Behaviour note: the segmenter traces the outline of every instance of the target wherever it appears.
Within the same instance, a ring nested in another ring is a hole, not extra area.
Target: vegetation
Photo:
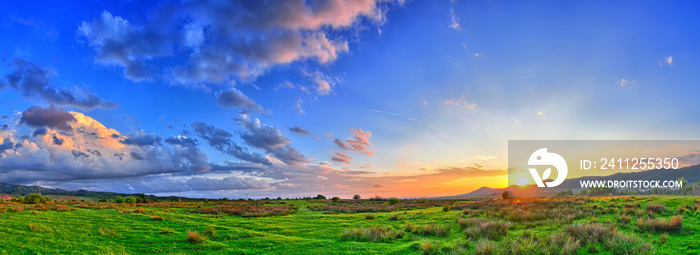
[[[692,197],[641,196],[603,197],[588,197],[568,196],[545,198],[502,197],[478,200],[397,199],[398,203],[391,205],[388,199],[372,200],[305,200],[223,200],[175,202],[165,202],[149,199],[149,203],[125,202],[136,196],[109,199],[113,202],[53,200],[35,204],[8,201],[0,201],[0,254],[48,254],[81,252],[87,254],[271,254],[279,253],[302,254],[585,254],[593,253],[620,254],[698,254],[700,201]],[[38,242],[42,245],[29,245]]]

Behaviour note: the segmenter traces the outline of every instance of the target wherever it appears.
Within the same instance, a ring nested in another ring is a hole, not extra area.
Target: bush
[[[669,220],[665,219],[640,219],[636,221],[636,224],[639,229],[645,231],[664,232],[673,231],[677,231],[681,230],[683,224],[682,221],[682,216],[678,215],[673,217],[673,218]]]
[[[366,214],[365,217],[367,220],[371,220],[376,218],[376,216],[372,214]]]
[[[649,212],[656,213],[660,213],[664,211],[665,210],[665,206],[662,204],[649,204],[646,206],[646,210]]]
[[[407,222],[406,228],[406,232],[413,233],[424,236],[431,235],[429,236],[446,237],[449,233],[450,228],[451,230],[451,225],[440,225],[436,224],[418,225],[413,225]]]
[[[132,204],[137,203],[137,198],[133,197],[125,197],[124,200],[125,203],[129,203]]]
[[[498,249],[497,248],[496,244],[488,240],[484,239],[481,239],[477,241],[475,248],[475,253],[473,254],[484,255],[490,255],[495,254]]]
[[[489,219],[471,218],[466,220],[458,219],[458,222],[461,228],[466,228],[465,233],[467,237],[479,238],[484,237],[494,240],[503,235],[507,234],[507,233],[511,226],[510,222],[487,220]]]
[[[114,201],[116,203],[123,203],[125,202],[125,198],[121,197],[117,197]]]
[[[393,205],[395,205],[401,202],[400,201],[398,198],[394,197],[388,199],[388,204]]]
[[[336,203],[341,200],[340,199],[339,197],[332,197],[331,200],[335,203]]]
[[[16,197],[15,197],[10,200],[12,202],[16,202],[23,203],[24,201],[24,197],[20,196]]]
[[[360,200],[361,198],[361,196],[359,195],[354,195],[353,198],[355,200]]]
[[[424,254],[427,255],[439,254],[440,248],[440,244],[437,242],[432,242],[428,240],[422,240],[419,246],[420,251]]]
[[[196,231],[187,230],[187,239],[190,243],[195,244],[200,244],[204,243],[207,239],[206,236],[205,236],[201,234]]]
[[[163,221],[164,220],[163,216],[155,215],[151,217],[151,220],[159,221]]]
[[[615,231],[614,229],[608,228],[598,223],[591,223],[587,224],[577,224],[567,227],[564,231],[574,238],[587,244],[590,243],[595,243],[605,239],[611,236]]]
[[[47,199],[39,194],[33,193],[26,196],[23,201],[24,204],[42,204],[47,202]]]
[[[442,211],[445,212],[449,212],[451,210],[451,206],[447,204],[443,205]]]
[[[324,196],[320,194],[318,194],[315,198],[315,199],[320,200],[325,200],[328,199]]]
[[[393,230],[387,227],[375,226],[365,228],[365,227],[350,229],[346,229],[343,233],[341,237],[342,240],[358,241],[363,242],[390,242],[403,236],[403,232]]]
[[[626,255],[649,254],[654,254],[654,248],[650,242],[645,242],[641,239],[633,235],[627,235],[617,232],[610,237],[604,240],[604,245],[614,254]]]

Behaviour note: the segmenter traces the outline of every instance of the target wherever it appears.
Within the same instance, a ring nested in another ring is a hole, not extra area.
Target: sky
[[[13,1],[0,3],[0,151],[0,181],[74,190],[81,189],[146,194],[217,198],[333,196],[431,197],[467,193],[483,186],[506,187],[508,140],[651,139],[700,139],[700,82],[700,20],[698,3],[677,1],[325,1],[131,1]]]

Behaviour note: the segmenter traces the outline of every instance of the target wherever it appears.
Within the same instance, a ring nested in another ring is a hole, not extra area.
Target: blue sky
[[[693,3],[653,1],[568,1],[427,1],[381,2],[361,1],[206,2],[108,1],[47,3],[43,2],[0,3],[0,57],[0,106],[1,124],[0,181],[65,188],[172,194],[177,186],[191,196],[212,197],[335,195],[432,196],[464,193],[483,186],[504,186],[508,139],[698,139],[698,80],[695,70],[700,70],[697,6]]]

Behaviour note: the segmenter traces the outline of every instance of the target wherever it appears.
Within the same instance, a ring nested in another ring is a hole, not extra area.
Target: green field
[[[592,253],[615,254],[700,254],[700,238],[698,220],[700,201],[692,197],[571,197],[565,198],[494,199],[477,201],[457,200],[413,200],[389,201],[343,200],[335,202],[327,200],[236,201],[184,202],[180,203],[156,202],[141,204],[123,204],[90,201],[80,202],[56,201],[33,205],[7,201],[0,203],[0,253],[5,254],[330,254],[518,254],[585,254]]]

